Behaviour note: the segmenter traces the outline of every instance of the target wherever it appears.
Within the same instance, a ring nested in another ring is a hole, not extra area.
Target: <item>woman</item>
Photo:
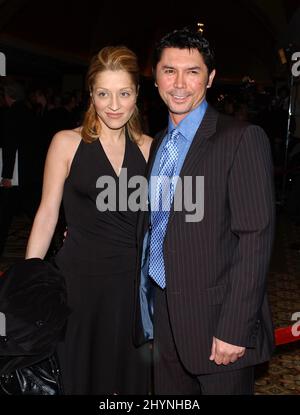
[[[90,93],[90,101],[82,127],[74,130],[61,131],[54,136],[47,155],[41,204],[37,212],[27,247],[26,258],[38,257],[44,259],[57,222],[60,204],[63,197],[68,232],[63,246],[55,257],[56,263],[66,279],[69,305],[72,311],[68,323],[64,340],[59,346],[58,352],[66,394],[146,394],[148,390],[148,358],[144,350],[134,348],[131,341],[133,298],[133,284],[136,262],[136,226],[137,212],[131,211],[98,209],[96,200],[100,191],[96,186],[97,180],[104,176],[111,177],[118,187],[121,170],[127,169],[127,178],[144,175],[152,139],[141,132],[136,103],[138,92],[138,66],[135,54],[126,47],[104,47],[92,60],[87,75],[87,82]]]

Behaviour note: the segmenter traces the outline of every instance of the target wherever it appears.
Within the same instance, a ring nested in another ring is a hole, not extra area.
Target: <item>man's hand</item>
[[[1,181],[0,186],[5,187],[7,188],[12,187],[12,181],[11,179],[7,179],[3,178]]]
[[[244,347],[236,346],[225,342],[214,337],[213,336],[213,341],[212,346],[210,360],[215,362],[218,365],[227,365],[236,361],[244,355],[246,348]]]

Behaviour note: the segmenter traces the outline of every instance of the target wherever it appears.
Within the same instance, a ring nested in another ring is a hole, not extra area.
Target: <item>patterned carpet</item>
[[[285,216],[282,214],[277,217],[277,232],[270,269],[268,284],[268,291],[275,329],[281,327],[291,326],[296,322],[291,320],[294,313],[300,313],[300,225],[296,226]],[[256,389],[256,394],[273,395],[300,395],[300,335],[299,341],[285,345],[277,346],[274,355],[269,364],[262,367],[257,368]],[[299,243],[299,249],[291,249],[290,246],[295,243]]]
[[[268,286],[269,295],[275,328],[290,326],[294,323],[291,319],[293,313],[300,312],[300,249],[291,249],[290,245],[296,242],[300,243],[300,227],[293,224],[285,214],[279,213],[277,220],[277,230],[274,247],[273,255],[270,267]],[[258,395],[300,395],[300,336],[299,341],[286,345],[278,346],[270,363],[257,367],[256,374],[256,384],[255,393]],[[26,244],[29,234],[31,224],[24,216],[17,216],[13,223],[3,256],[0,259],[0,270],[5,270],[13,263],[23,258],[25,253]]]

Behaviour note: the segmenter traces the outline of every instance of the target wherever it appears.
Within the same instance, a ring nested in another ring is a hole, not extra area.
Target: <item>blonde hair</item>
[[[122,70],[127,72],[130,76],[138,93],[139,81],[139,70],[137,58],[134,52],[129,49],[125,46],[108,46],[100,50],[92,59],[87,73],[86,80],[88,89],[91,94],[95,83],[97,75],[102,72],[107,70],[116,71]],[[99,120],[93,103],[91,97],[90,97],[87,111],[86,111],[83,122],[83,127],[81,133],[82,137],[85,142],[93,142],[100,136],[101,130],[101,125]],[[141,137],[142,133],[141,123],[137,106],[136,105],[134,111],[126,125],[126,129],[131,141],[138,142]]]

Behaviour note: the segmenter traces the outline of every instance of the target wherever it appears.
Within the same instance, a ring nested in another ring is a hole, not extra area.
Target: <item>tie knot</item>
[[[173,129],[170,133],[169,136],[169,140],[175,141],[178,137],[180,133],[179,132],[177,129]]]

